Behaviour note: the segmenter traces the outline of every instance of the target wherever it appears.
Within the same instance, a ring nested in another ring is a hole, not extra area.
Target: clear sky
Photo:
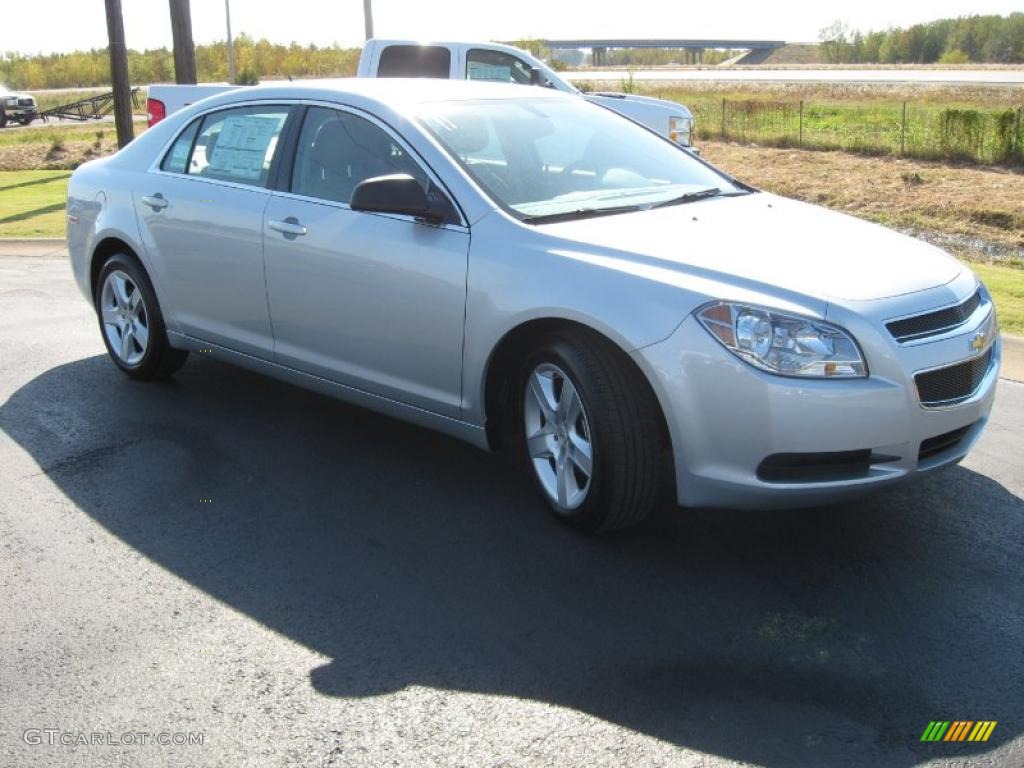
[[[521,38],[598,37],[755,38],[805,42],[818,40],[818,30],[839,18],[862,30],[905,25],[938,18],[990,13],[1006,14],[1024,9],[1022,0],[729,0],[713,2],[672,2],[665,0],[634,0],[614,4],[597,0],[524,0],[500,4],[479,0],[373,0],[375,31],[378,37],[445,40],[505,40]],[[363,37],[362,0],[231,0],[232,31],[283,43],[360,45]],[[31,53],[106,47],[104,0],[3,0],[0,51]],[[133,48],[171,47],[171,35],[167,0],[123,0],[127,43]],[[224,0],[191,0],[195,42],[225,39]]]

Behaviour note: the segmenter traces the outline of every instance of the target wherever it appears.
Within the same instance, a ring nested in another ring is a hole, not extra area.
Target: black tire
[[[0,110],[0,129],[5,128],[7,123],[6,113],[2,110]]]
[[[528,355],[518,378],[517,409],[520,443],[519,454],[542,496],[560,520],[581,531],[600,532],[629,527],[642,521],[657,503],[661,489],[662,459],[665,440],[660,408],[646,380],[620,349],[599,335],[582,330],[571,329],[553,334]],[[592,471],[585,497],[575,508],[565,508],[545,489],[530,453],[524,421],[531,375],[552,364],[565,373],[577,392],[583,405],[591,447]]]
[[[107,259],[100,271],[94,289],[94,300],[101,336],[111,359],[124,373],[134,379],[150,381],[166,378],[182,367],[187,360],[188,352],[171,347],[168,341],[166,330],[157,298],[147,274],[135,257],[127,253],[117,253]],[[125,362],[112,346],[103,318],[101,303],[102,289],[108,277],[117,270],[127,275],[141,294],[149,330],[148,343],[140,360],[131,364]]]

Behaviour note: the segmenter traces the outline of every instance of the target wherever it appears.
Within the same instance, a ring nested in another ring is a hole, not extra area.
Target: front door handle
[[[146,195],[141,198],[142,202],[154,210],[161,210],[169,205],[169,201],[167,201],[161,193],[156,193],[153,195]]]
[[[288,236],[301,236],[307,234],[307,228],[299,222],[297,218],[293,217],[289,217],[283,220],[268,220],[267,226],[271,229],[280,232]]]

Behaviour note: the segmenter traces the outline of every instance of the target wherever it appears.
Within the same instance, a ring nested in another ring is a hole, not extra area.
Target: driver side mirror
[[[536,86],[546,86],[548,83],[541,69],[533,66],[530,70],[530,84]]]
[[[447,219],[446,212],[429,200],[420,183],[408,174],[393,174],[366,179],[358,184],[353,191],[350,206],[353,210],[370,212],[403,214],[412,216],[432,224],[441,224]]]

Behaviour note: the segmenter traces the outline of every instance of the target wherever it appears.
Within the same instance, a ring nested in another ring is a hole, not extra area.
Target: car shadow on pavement
[[[128,381],[102,356],[50,369],[15,392],[0,409],[0,428],[28,452],[73,503],[134,549],[222,602],[333,660],[310,672],[310,685],[329,696],[370,697],[414,685],[530,699],[572,708],[675,744],[738,760],[775,765],[910,765],[931,759],[978,755],[1017,737],[1024,718],[1022,671],[1022,500],[986,477],[961,466],[855,505],[763,514],[665,508],[637,530],[596,538],[580,537],[557,523],[508,461],[447,438],[206,359],[192,360],[174,381],[156,385]],[[999,720],[988,744],[924,744],[918,740],[930,719]]]

